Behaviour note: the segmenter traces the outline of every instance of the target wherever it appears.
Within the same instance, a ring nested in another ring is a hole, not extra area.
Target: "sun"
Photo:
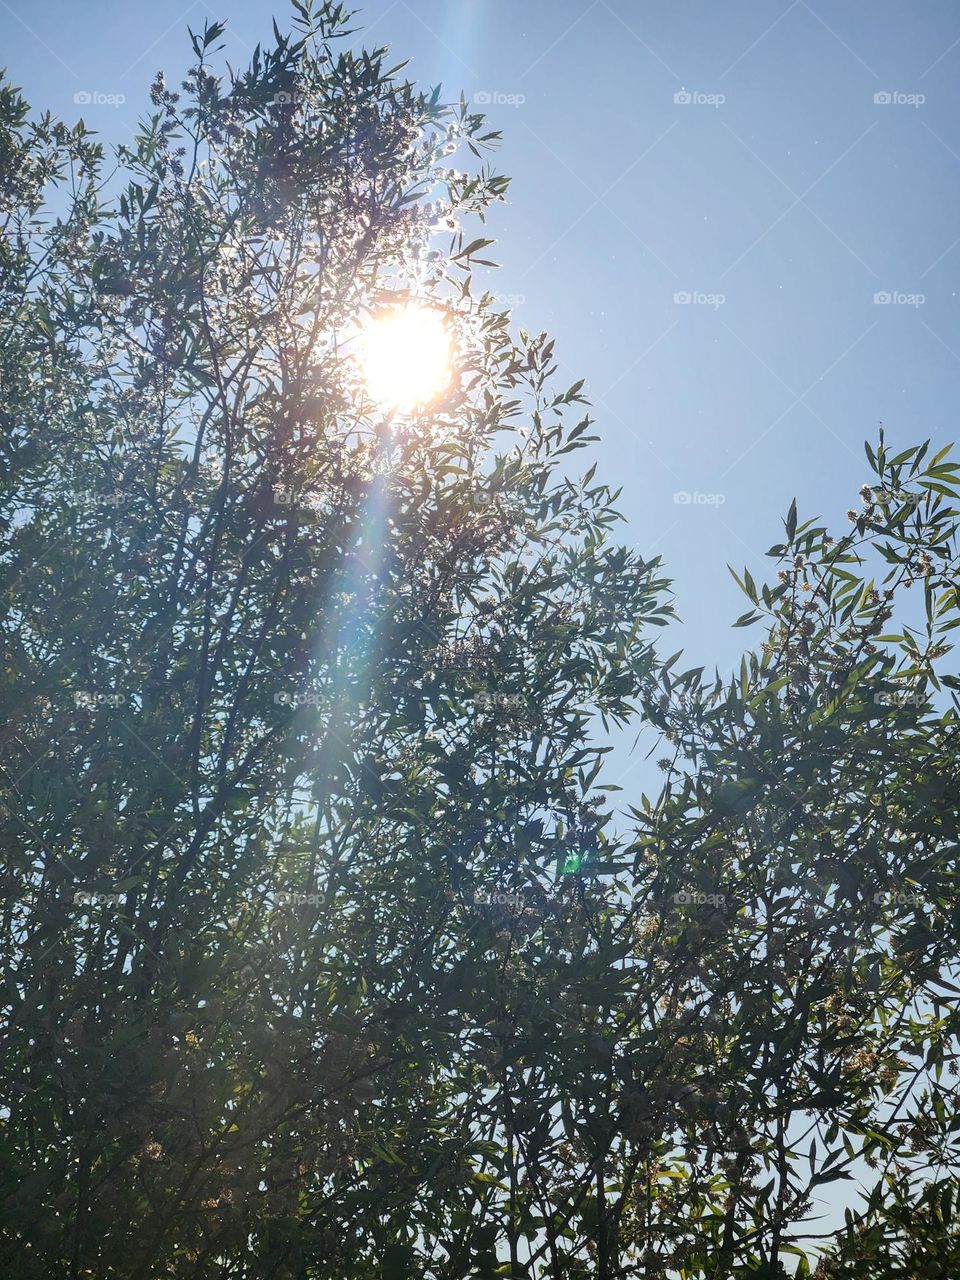
[[[444,391],[449,384],[452,373],[451,336],[441,313],[429,307],[408,304],[392,308],[371,318],[364,327],[361,337],[363,373],[368,393],[386,409],[407,412],[427,405]]]

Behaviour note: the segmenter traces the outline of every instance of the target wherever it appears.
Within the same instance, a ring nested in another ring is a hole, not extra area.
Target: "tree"
[[[957,623],[957,467],[943,450],[925,464],[928,444],[890,456],[881,433],[879,449],[866,448],[875,479],[861,490],[862,506],[847,513],[853,529],[838,539],[812,520],[799,525],[795,503],[785,521],[785,539],[768,553],[780,566],[772,587],[735,574],[751,605],[737,626],[768,619],[767,637],[731,681],[704,681],[702,670],[666,676],[658,716],[672,746],[663,795],[640,810],[633,902],[650,935],[642,975],[649,1015],[640,1040],[649,1064],[639,1099],[629,1094],[630,1114],[651,1166],[677,1180],[644,1207],[663,1258],[687,1265],[689,1275],[779,1275],[784,1254],[799,1258],[799,1274],[808,1274],[816,1223],[809,1220],[820,1187],[857,1177],[875,1181],[862,1207],[850,1206],[832,1261],[824,1260],[818,1275],[946,1276],[955,1270],[956,1234],[950,1220],[957,1187],[958,863],[958,678],[943,669]],[[657,1046],[676,1045],[669,1062],[657,1061]],[[689,1153],[676,1156],[682,1135]]]
[[[592,720],[624,721],[653,662],[644,628],[668,617],[658,568],[613,543],[614,493],[566,466],[591,439],[579,387],[552,390],[552,345],[544,336],[510,339],[506,316],[471,288],[471,267],[486,244],[459,227],[501,197],[507,185],[481,159],[496,139],[467,108],[415,90],[379,51],[351,54],[342,7],[296,5],[295,30],[224,81],[212,71],[221,25],[193,36],[194,65],[180,94],[154,82],[154,112],[112,173],[86,127],[30,120],[18,92],[5,84],[2,95],[4,540],[4,840],[3,1263],[25,1277],[419,1275],[431,1250],[445,1275],[493,1267],[502,1233],[496,1051],[519,943],[504,902],[528,892],[563,968],[567,922],[583,919],[577,875],[558,876],[557,862],[603,861],[609,813],[595,782],[603,750],[590,735]],[[439,309],[458,338],[458,379],[444,400],[414,419],[387,419],[364,389],[350,341],[364,313],[411,297]],[[514,1255],[528,1226],[514,1186],[508,1231]],[[456,146],[478,162],[473,175],[448,168]]]
[[[661,568],[615,543],[616,493],[571,466],[592,437],[580,385],[555,391],[550,339],[519,335],[471,276],[490,240],[467,231],[507,189],[483,158],[496,139],[476,113],[409,85],[383,52],[351,53],[341,6],[295,4],[294,32],[223,78],[215,72],[219,23],[198,34],[182,98],[156,80],[153,114],[113,174],[86,128],[34,120],[11,85],[0,90],[0,412],[4,429],[2,771],[4,1041],[0,1079],[0,1259],[24,1278],[350,1280],[783,1276],[786,1263],[825,1274],[950,1274],[954,1268],[957,770],[955,677],[941,674],[956,616],[956,465],[926,449],[867,451],[876,476],[841,539],[790,511],[772,585],[739,578],[766,637],[731,682],[656,660],[648,637],[671,615]],[[430,410],[391,417],[371,398],[354,354],[363,316],[411,299],[443,317],[457,339],[457,378]],[[600,728],[643,720],[664,734],[664,789],[615,816]],[[818,1189],[874,1167],[877,1183],[832,1243],[805,1244]],[[449,169],[455,146],[471,156],[472,174]]]

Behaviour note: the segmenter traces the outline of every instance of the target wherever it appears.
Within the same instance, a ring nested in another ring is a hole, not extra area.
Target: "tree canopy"
[[[491,240],[479,231],[508,186],[487,159],[499,136],[468,105],[413,86],[383,48],[359,52],[342,5],[296,3],[292,27],[239,72],[220,64],[221,23],[192,35],[193,65],[179,92],[157,77],[137,140],[110,159],[85,126],[32,117],[16,87],[0,81],[0,345],[2,670],[0,1260],[24,1280],[255,1280],[777,1276],[952,1275],[960,1248],[956,1227],[957,680],[945,671],[956,614],[957,467],[945,451],[866,449],[873,476],[841,537],[790,509],[766,585],[738,578],[765,637],[729,682],[658,655],[653,639],[674,614],[661,564],[621,545],[616,492],[578,458],[595,441],[582,385],[558,387],[551,339],[519,332],[475,278]],[[363,317],[413,301],[440,314],[454,339],[456,378],[425,410],[390,414],[372,397],[356,354]],[[610,728],[644,723],[663,734],[662,793],[619,796],[604,767]],[[873,1186],[831,1242],[810,1219],[823,1188],[855,1175]]]

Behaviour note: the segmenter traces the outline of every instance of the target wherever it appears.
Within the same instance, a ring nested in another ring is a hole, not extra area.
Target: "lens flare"
[[[437,310],[411,304],[380,313],[368,322],[362,334],[362,364],[368,393],[386,409],[408,411],[427,405],[441,394],[449,384],[452,373],[451,337],[443,318]]]

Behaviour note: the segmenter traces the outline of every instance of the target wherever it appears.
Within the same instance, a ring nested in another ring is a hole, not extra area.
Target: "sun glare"
[[[411,304],[396,308],[372,318],[366,325],[362,336],[363,370],[367,388],[371,396],[387,409],[407,411],[427,405],[448,386],[451,376],[451,342],[449,332],[441,314],[436,310]]]

